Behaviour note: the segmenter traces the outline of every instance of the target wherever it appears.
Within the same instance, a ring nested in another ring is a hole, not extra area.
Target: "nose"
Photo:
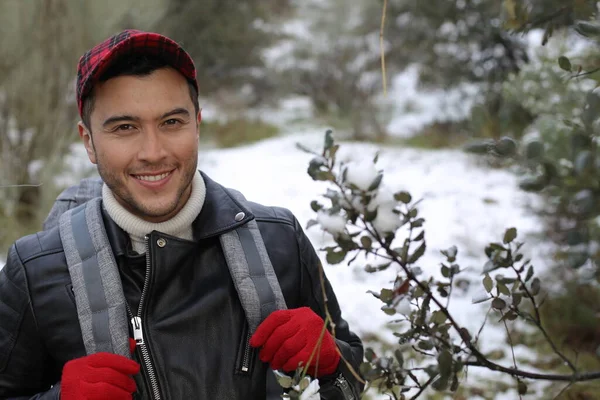
[[[138,158],[142,161],[149,163],[154,163],[159,162],[164,159],[167,155],[165,139],[157,129],[151,128],[144,129],[144,134],[139,136],[141,142],[139,145]]]

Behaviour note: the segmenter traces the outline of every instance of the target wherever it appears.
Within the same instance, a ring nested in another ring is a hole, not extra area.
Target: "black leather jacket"
[[[319,259],[292,213],[286,209],[266,207],[253,203],[249,210],[241,207],[223,187],[204,176],[207,192],[203,210],[193,224],[194,241],[183,240],[154,231],[149,236],[150,272],[146,275],[146,256],[133,254],[126,234],[105,214],[105,225],[119,268],[128,305],[133,311],[137,310],[145,280],[148,288],[143,302],[142,319],[149,350],[148,361],[136,350],[135,358],[142,364],[142,372],[136,376],[139,391],[133,398],[150,399],[153,389],[158,389],[161,399],[265,399],[269,369],[257,356],[257,351],[248,347],[247,323],[220,246],[218,235],[238,226],[234,216],[241,211],[255,217],[289,309],[308,306],[324,318],[325,313],[318,273]],[[66,362],[85,355],[67,264],[57,228],[21,238],[10,249],[6,265],[0,272],[0,399],[59,399],[62,368]],[[326,282],[328,307],[336,326],[336,340],[344,356],[357,371],[363,356],[362,342],[349,329],[330,285]],[[346,381],[356,400],[362,387],[341,361],[337,373],[320,379],[322,399],[345,399],[339,383]],[[157,385],[151,385],[148,364],[154,369]],[[166,245],[158,251],[158,238],[166,239]]]

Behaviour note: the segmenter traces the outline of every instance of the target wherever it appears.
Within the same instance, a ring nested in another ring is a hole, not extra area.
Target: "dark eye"
[[[119,125],[116,130],[121,131],[129,131],[134,129],[134,127],[132,125],[128,124],[121,124],[123,125]]]
[[[166,125],[175,126],[173,125],[177,125],[181,122],[177,119],[167,119],[164,124]]]

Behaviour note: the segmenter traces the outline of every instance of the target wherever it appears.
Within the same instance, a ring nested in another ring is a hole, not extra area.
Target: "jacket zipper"
[[[345,400],[356,400],[356,398],[352,391],[352,390],[349,384],[342,374],[340,374],[336,379],[334,383],[334,385],[338,387],[341,390]]]
[[[244,346],[244,350],[241,369],[242,372],[247,373],[249,372],[250,362],[250,344],[249,344],[251,336],[249,330],[246,336],[246,340]]]
[[[136,345],[140,348],[144,364],[150,380],[151,388],[153,394],[152,399],[157,400],[161,400],[160,392],[154,368],[152,364],[147,346],[144,340],[142,325],[142,315],[144,299],[145,299],[149,284],[149,280],[151,265],[150,259],[149,236],[145,235],[146,257],[146,271],[144,283],[138,309],[137,316],[134,316],[127,302],[126,303],[126,307],[130,317],[133,329],[134,339],[136,341]]]

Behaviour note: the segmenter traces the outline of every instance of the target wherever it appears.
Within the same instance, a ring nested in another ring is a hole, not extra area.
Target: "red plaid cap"
[[[81,117],[83,100],[90,92],[99,76],[118,58],[123,55],[136,54],[146,54],[160,57],[173,68],[177,70],[193,84],[197,90],[196,71],[192,58],[181,46],[171,39],[157,33],[145,32],[137,30],[125,30],[109,38],[92,48],[81,57],[78,64],[76,89],[78,109]]]

